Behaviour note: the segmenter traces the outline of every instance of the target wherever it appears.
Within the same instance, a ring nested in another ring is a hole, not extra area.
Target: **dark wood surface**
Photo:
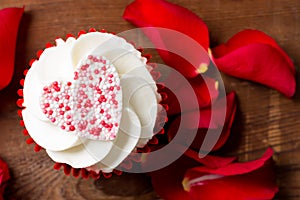
[[[88,30],[91,26],[99,29],[103,28],[118,33],[134,27],[121,18],[125,7],[131,1],[125,0],[108,1],[104,0],[0,0],[0,8],[25,5],[25,12],[20,27],[16,52],[16,61],[14,78],[10,85],[4,90],[0,91],[0,156],[9,164],[12,177],[5,197],[19,199],[153,199],[157,198],[151,187],[149,180],[145,175],[137,174],[129,174],[102,181],[85,180],[64,176],[62,172],[53,170],[53,164],[44,151],[37,153],[33,152],[33,146],[27,145],[20,126],[15,103],[17,97],[16,92],[19,87],[18,83],[30,59],[34,56],[36,51],[43,48],[47,42],[52,41],[58,36],[64,37],[66,33],[76,34],[80,29]],[[239,102],[238,114],[233,127],[233,133],[229,142],[223,149],[226,154],[239,155],[242,161],[258,158],[268,146],[274,147],[275,153],[276,166],[280,190],[276,199],[289,200],[300,200],[300,93],[299,88],[293,99],[288,99],[277,92],[261,85],[224,76],[225,83],[228,91],[235,90],[238,96]],[[279,44],[293,59],[297,67],[300,63],[300,0],[209,0],[174,0],[172,1],[186,7],[201,16],[208,26],[210,30],[212,45],[224,42],[234,34],[242,29],[249,28],[259,29],[267,33],[277,40]],[[298,86],[300,76],[298,71]]]

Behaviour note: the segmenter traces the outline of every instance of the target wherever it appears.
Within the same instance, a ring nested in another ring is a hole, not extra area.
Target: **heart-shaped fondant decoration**
[[[83,59],[79,67],[74,73],[74,80],[71,82],[62,82],[56,81],[44,87],[41,98],[41,107],[44,113],[51,122],[65,130],[73,133],[80,137],[97,140],[111,140],[116,138],[121,118],[122,105],[122,91],[120,85],[120,80],[115,67],[104,57],[89,55],[87,58]]]

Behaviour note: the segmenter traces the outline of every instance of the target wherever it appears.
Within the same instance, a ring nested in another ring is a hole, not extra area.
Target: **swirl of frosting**
[[[50,158],[56,162],[68,164],[75,168],[90,168],[110,172],[115,168],[133,151],[138,147],[142,147],[152,138],[160,99],[155,82],[150,73],[144,57],[130,44],[122,38],[108,33],[92,32],[80,36],[77,40],[71,36],[65,41],[61,39],[56,39],[56,46],[45,49],[38,60],[33,63],[25,78],[23,93],[24,99],[22,116],[27,130],[35,142],[45,149]],[[110,85],[116,88],[120,86],[119,91],[106,92],[106,98],[115,104],[93,102],[89,100],[83,101],[90,104],[92,112],[83,116],[84,109],[72,109],[78,102],[82,102],[81,97],[78,93],[86,94],[79,87],[87,87],[76,81],[80,78],[91,84],[90,88],[86,90],[92,99],[101,96],[94,90],[101,88],[105,92]],[[115,78],[106,80],[108,86],[95,81],[90,83],[87,76],[87,69],[83,67],[88,63],[90,67],[90,73],[99,74],[103,77],[90,77],[90,81],[94,78],[106,79],[108,75]],[[81,117],[88,119],[95,119],[94,122],[90,121],[90,129],[80,126]],[[110,127],[108,123],[100,126],[94,125],[97,120],[101,120],[104,116],[110,116],[104,119],[112,121]],[[49,112],[46,107],[60,109],[63,103],[69,104],[71,108],[66,106],[57,113]],[[67,118],[72,116],[75,122],[63,121],[69,109],[71,113]],[[69,98],[60,103],[56,94],[65,96]],[[105,73],[101,66],[111,67]],[[95,60],[88,61],[92,58],[99,58]],[[104,132],[104,127],[110,130]],[[86,135],[87,129],[91,133]],[[113,111],[112,105],[116,105]],[[75,76],[80,73],[80,77]],[[114,123],[117,127],[112,127]],[[102,114],[105,110],[106,115]]]

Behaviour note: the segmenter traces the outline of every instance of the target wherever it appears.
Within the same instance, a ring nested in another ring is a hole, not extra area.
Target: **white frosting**
[[[137,147],[142,147],[153,137],[153,129],[155,124],[160,96],[157,92],[155,82],[147,69],[146,60],[134,47],[123,39],[114,35],[106,33],[94,32],[80,36],[77,40],[71,37],[64,41],[61,39],[56,39],[56,46],[45,49],[38,61],[35,61],[26,76],[24,86],[24,106],[23,117],[25,125],[30,135],[36,143],[43,147],[51,158],[56,162],[65,163],[70,165],[75,168],[87,168],[97,171],[101,170],[106,172],[110,172],[116,167]],[[40,99],[44,86],[54,81],[68,81],[72,82],[74,78],[74,71],[83,58],[90,54],[102,56],[106,57],[115,66],[120,78],[122,93],[122,115],[119,130],[116,139],[105,141],[81,138],[62,129],[50,121],[44,114],[40,106]]]

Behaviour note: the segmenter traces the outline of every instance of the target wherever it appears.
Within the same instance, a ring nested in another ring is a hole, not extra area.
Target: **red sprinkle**
[[[74,131],[75,129],[75,127],[74,126],[70,126],[69,129],[70,131]]]

